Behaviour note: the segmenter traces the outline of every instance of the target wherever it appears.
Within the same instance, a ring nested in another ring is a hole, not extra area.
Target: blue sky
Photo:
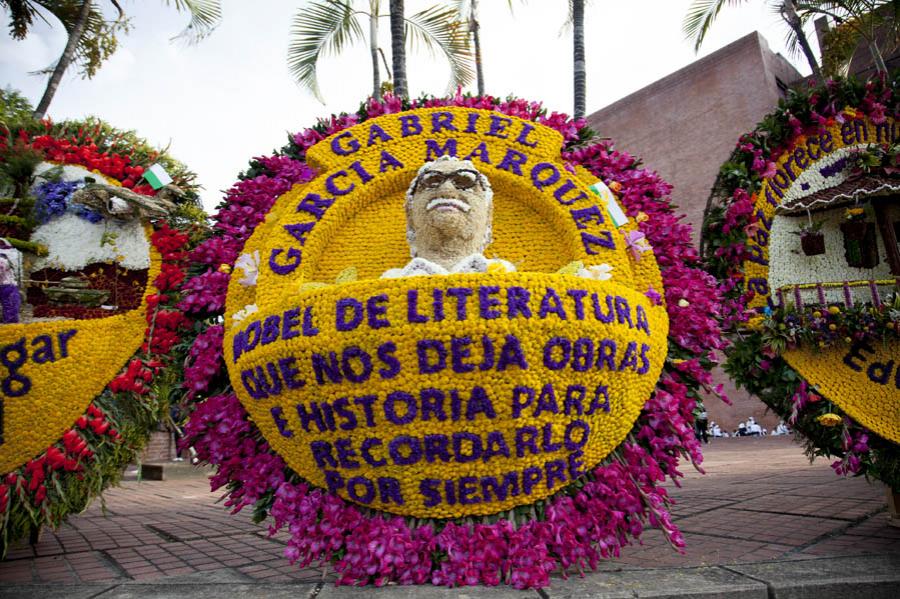
[[[56,120],[96,115],[121,128],[133,129],[157,145],[166,147],[199,175],[205,207],[211,211],[251,157],[268,153],[285,142],[286,133],[299,130],[332,113],[356,110],[369,91],[371,76],[366,46],[353,47],[340,57],[325,59],[319,74],[325,105],[291,81],[286,62],[291,19],[307,3],[302,0],[223,1],[223,23],[201,44],[188,47],[168,40],[183,29],[188,19],[158,0],[125,0],[122,5],[133,20],[133,32],[120,40],[120,49],[92,80],[81,80],[73,68],[64,78],[48,114]],[[593,1],[586,10],[588,114],[753,31],[760,31],[774,51],[783,53],[805,75],[809,70],[802,58],[787,56],[782,43],[786,28],[762,1],[724,8],[698,56],[682,35],[679,26],[691,0]],[[571,32],[561,30],[566,14],[563,0],[533,0],[515,3],[511,13],[505,0],[481,0],[484,65],[487,93],[500,96],[512,95],[542,101],[550,110],[572,112]],[[62,28],[39,24],[25,41],[13,41],[5,31],[0,35],[0,86],[17,88],[36,104],[44,88],[46,78],[27,74],[53,64],[66,43]],[[419,51],[409,55],[410,93],[444,94],[449,70],[440,58]],[[408,13],[434,2],[406,0]],[[385,18],[381,45],[389,56],[388,24]]]

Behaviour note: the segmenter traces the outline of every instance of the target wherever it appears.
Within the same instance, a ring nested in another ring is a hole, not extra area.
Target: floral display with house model
[[[157,378],[178,377],[179,361],[171,353],[188,321],[175,307],[185,272],[189,233],[196,233],[202,214],[194,199],[193,175],[167,155],[155,151],[131,132],[119,131],[102,122],[91,119],[78,122],[29,122],[0,129],[0,288],[3,322],[0,326],[0,550],[25,537],[35,541],[43,525],[57,526],[70,514],[80,512],[107,487],[119,480],[126,465],[136,457],[167,407],[167,398],[161,392],[149,393]]]
[[[670,518],[664,481],[680,479],[680,459],[699,467],[701,453],[692,428],[700,392],[710,386],[714,350],[722,347],[717,317],[722,309],[715,280],[699,268],[689,231],[668,203],[669,185],[576,121],[526,100],[457,96],[446,99],[368,101],[355,113],[335,116],[294,135],[280,152],[255,159],[221,204],[211,236],[191,252],[194,276],[184,284],[183,311],[197,322],[184,379],[194,400],[184,442],[218,469],[211,486],[228,490],[226,504],[290,534],[285,556],[301,565],[329,564],[342,584],[405,584],[546,586],[552,572],[582,572],[617,554],[648,526],[659,528],[676,549],[684,540]]]
[[[711,271],[730,287],[728,326],[733,335],[726,368],[731,376],[782,416],[805,438],[810,455],[835,456],[834,469],[840,474],[864,474],[886,482],[891,503],[900,489],[900,315],[900,123],[898,117],[897,76],[864,82],[850,80],[830,81],[826,86],[792,93],[754,131],[741,137],[733,154],[723,166],[707,212],[704,234],[705,253]]]

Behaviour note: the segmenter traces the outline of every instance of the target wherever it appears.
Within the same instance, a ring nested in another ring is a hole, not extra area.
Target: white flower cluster
[[[832,153],[814,163],[800,174],[793,182],[785,193],[781,203],[787,205],[812,194],[835,186],[844,182],[848,177],[849,171],[841,162],[846,162],[852,153],[858,149],[865,148],[867,144],[859,144],[854,146],[848,146],[836,150]]]
[[[246,253],[242,253],[235,262],[234,268],[239,269],[243,272],[243,276],[237,281],[244,286],[255,286],[258,278],[260,259],[259,251],[255,250],[252,254]]]
[[[63,181],[78,181],[83,182],[86,177],[93,178],[96,182],[101,183],[110,184],[109,180],[101,174],[90,171],[80,166],[74,165],[58,165],[47,162],[42,162],[35,168],[36,186],[46,181],[40,176],[53,169],[61,168],[62,173],[60,179]]]
[[[877,241],[880,260],[878,265],[871,269],[851,267],[847,263],[845,256],[844,239],[840,224],[845,221],[844,207],[813,213],[814,220],[823,222],[820,232],[824,235],[825,253],[809,257],[802,252],[799,232],[802,226],[808,224],[809,216],[776,215],[771,226],[769,241],[769,262],[768,281],[773,294],[781,287],[817,283],[835,283],[891,279],[890,268],[880,237]],[[870,292],[867,286],[851,288],[854,301],[870,301]],[[833,288],[826,291],[827,301],[843,302],[844,297],[842,288]],[[814,303],[818,302],[816,289],[802,291],[804,302]],[[868,206],[866,220],[874,223],[874,215]],[[794,302],[793,295],[784,299]]]
[[[49,267],[72,271],[80,270],[93,262],[116,262],[122,267],[133,270],[150,268],[150,245],[140,222],[136,220],[121,222],[111,220],[99,223],[91,223],[71,213],[66,213],[35,229],[30,237],[32,241],[45,245],[48,249],[48,255],[35,261],[33,271]],[[109,243],[102,243],[105,239],[114,240]]]
[[[48,267],[76,272],[94,262],[115,262],[125,268],[133,270],[146,269],[150,266],[150,245],[140,221],[134,220],[124,222],[109,220],[98,223],[93,223],[68,212],[34,229],[30,240],[48,247],[48,256],[36,259],[32,267],[32,272]],[[62,169],[62,181],[83,181],[85,177],[94,178],[97,182],[110,183],[105,177],[78,166],[64,165]],[[41,174],[57,166],[46,162],[38,165],[34,172]],[[44,181],[38,180],[38,185]]]

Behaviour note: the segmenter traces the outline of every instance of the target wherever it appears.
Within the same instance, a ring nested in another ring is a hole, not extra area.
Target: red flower
[[[153,284],[161,291],[177,289],[178,287],[185,278],[185,274],[183,270],[174,264],[168,263],[163,263],[161,269],[160,273]]]

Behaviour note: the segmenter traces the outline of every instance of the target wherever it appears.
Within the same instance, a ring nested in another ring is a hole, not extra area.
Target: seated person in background
[[[754,416],[750,416],[747,422],[747,435],[752,436],[762,436],[762,427],[756,422]]]
[[[403,267],[386,270],[381,278],[394,278],[423,275],[462,273],[483,273],[488,271],[511,272],[516,270],[513,264],[504,260],[487,258],[482,254],[492,240],[492,190],[488,179],[476,169],[471,161],[465,161],[444,155],[435,161],[424,164],[410,184],[406,196],[407,239],[413,259]]]

